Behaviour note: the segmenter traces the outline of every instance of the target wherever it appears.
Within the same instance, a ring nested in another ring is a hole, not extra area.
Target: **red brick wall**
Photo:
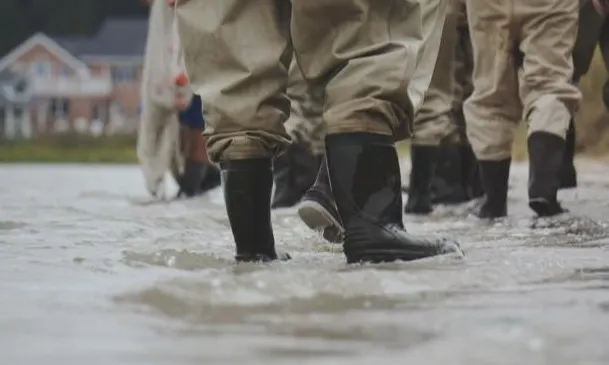
[[[122,108],[124,113],[128,116],[133,116],[137,115],[140,103],[140,89],[142,73],[142,67],[138,67],[136,73],[136,79],[132,82],[119,82],[115,83],[112,97]]]

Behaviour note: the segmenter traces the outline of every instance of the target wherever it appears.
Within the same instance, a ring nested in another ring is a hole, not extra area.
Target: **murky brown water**
[[[518,165],[513,170],[509,220],[489,226],[466,217],[466,207],[438,209],[431,219],[404,218],[413,232],[458,234],[467,253],[466,259],[438,258],[414,263],[347,267],[337,247],[322,242],[316,234],[308,231],[291,210],[274,213],[278,245],[294,255],[292,262],[267,265],[233,265],[231,239],[220,190],[200,199],[162,204],[148,204],[138,167],[42,166],[0,166],[0,363],[8,365],[68,364],[317,364],[498,364],[609,365],[609,167],[583,162],[580,189],[560,194],[572,213],[553,220],[534,220],[526,205],[526,166]]]

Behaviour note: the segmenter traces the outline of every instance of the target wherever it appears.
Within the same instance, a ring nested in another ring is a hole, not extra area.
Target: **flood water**
[[[609,169],[601,164],[580,160],[580,189],[562,192],[560,198],[572,212],[553,219],[535,219],[526,204],[526,165],[513,166],[508,219],[489,226],[467,216],[467,207],[439,207],[430,218],[403,218],[410,231],[458,236],[466,253],[466,258],[444,257],[409,263],[347,266],[339,246],[324,243],[317,233],[308,231],[291,209],[273,212],[278,247],[291,253],[294,259],[288,263],[234,265],[233,246],[220,190],[194,200],[150,204],[137,166],[0,165],[0,364],[12,365],[129,364],[163,365],[200,364],[406,364],[521,365],[530,364],[575,365],[609,364]]]

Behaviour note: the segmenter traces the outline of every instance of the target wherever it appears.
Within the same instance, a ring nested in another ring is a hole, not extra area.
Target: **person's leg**
[[[578,85],[582,76],[586,74],[589,69],[599,39],[603,23],[603,19],[596,11],[591,1],[584,1],[580,7],[579,12],[579,22],[577,38],[573,50],[573,63],[574,67],[573,76],[573,84]],[[574,161],[576,142],[576,129],[575,120],[573,117],[570,121],[566,136],[566,142],[562,165],[559,175],[559,189],[567,189],[577,187],[577,174]]]
[[[578,3],[570,0],[542,0],[532,3],[521,0],[517,11],[522,18],[522,39],[520,43],[520,49],[524,55],[522,71],[522,92],[525,109],[525,117],[529,125],[528,142],[530,164],[529,189],[529,205],[540,216],[554,215],[564,211],[557,200],[557,192],[559,185],[559,174],[563,161],[565,146],[565,140],[571,119],[580,102],[581,94],[577,87],[572,84],[573,66],[572,52],[576,40],[578,25]],[[543,27],[538,26],[543,23]]]
[[[196,1],[190,0],[177,6],[178,29],[184,50],[185,64],[194,92],[201,96],[206,126],[208,152],[212,161],[220,163],[226,207],[236,245],[236,257],[238,261],[272,260],[277,258],[270,216],[270,201],[272,186],[271,158],[290,142],[282,124],[289,114],[289,100],[285,94],[288,67],[292,57],[292,51],[289,40],[290,3],[278,0],[216,0]]]
[[[473,53],[467,18],[466,4],[466,0],[458,0],[459,6],[457,26],[457,31],[459,38],[456,55],[457,66],[455,71],[456,87],[455,92],[454,117],[460,129],[461,142],[460,151],[458,155],[460,159],[461,177],[461,185],[466,199],[474,199],[482,197],[484,194],[481,184],[480,177],[480,171],[477,160],[467,136],[467,125],[463,111],[463,105],[465,101],[471,94],[473,90],[472,78],[473,70]]]
[[[513,20],[511,12],[511,3],[503,0],[467,0],[467,10],[474,62],[472,78],[474,90],[464,104],[464,112],[468,139],[479,162],[481,182],[485,195],[477,213],[479,218],[497,218],[507,215],[507,191],[514,132],[521,115],[521,107],[518,91],[517,64],[512,33]]]
[[[287,93],[290,100],[291,108],[290,116],[286,122],[285,127],[292,140],[292,144],[281,154],[273,160],[273,169],[275,185],[275,190],[272,202],[272,208],[291,207],[299,203],[307,191],[313,184],[316,178],[324,152],[323,143],[323,137],[318,131],[323,128],[323,88],[313,88],[305,82],[294,59],[290,66]]]
[[[415,64],[415,72],[408,86],[408,94],[412,102],[414,111],[419,110],[423,102],[423,98],[429,86],[438,56],[448,7],[446,2],[442,0],[422,0],[423,43]],[[342,240],[344,228],[336,223],[340,220],[330,187],[327,167],[322,166],[314,186],[304,195],[299,213],[304,222],[314,230],[323,230],[323,236],[330,241]],[[319,130],[319,136],[325,136],[325,128]],[[316,89],[316,85],[312,85],[311,89]],[[319,109],[315,108],[315,116]],[[298,115],[302,114],[296,109]],[[294,115],[295,108],[291,111]]]
[[[324,118],[327,122],[326,155],[331,186],[345,230],[344,251],[348,262],[412,260],[440,254],[460,251],[458,243],[439,238],[428,240],[408,234],[403,228],[399,165],[394,144],[394,136],[404,136],[410,129],[414,109],[408,95],[408,84],[415,68],[422,39],[420,3],[414,0],[381,1],[377,0],[293,0],[292,36],[298,62],[306,79],[327,84]]]
[[[455,137],[458,128],[451,117],[453,88],[453,77],[455,64],[456,30],[456,8],[449,5],[449,10],[444,24],[439,52],[429,88],[423,100],[423,104],[414,117],[414,135],[412,139],[410,152],[411,164],[408,197],[404,210],[405,213],[414,214],[427,214],[432,211],[431,198],[431,183],[434,176],[442,143]]]
[[[206,140],[203,134],[205,125],[202,113],[202,104],[201,99],[198,95],[194,95],[191,99],[190,104],[188,108],[179,113],[179,119],[181,124],[180,141],[185,158],[184,171],[177,179],[180,190],[178,197],[182,194],[191,197],[202,194],[220,185],[220,171],[209,159],[206,147]]]
[[[609,72],[609,20],[605,19],[603,25],[599,39],[599,45],[601,53],[605,67],[606,72]],[[603,90],[603,101],[606,109],[609,110],[609,77],[604,85]]]
[[[330,187],[325,158],[324,140],[326,127],[323,118],[324,95],[325,91],[322,84],[314,84],[306,82],[295,60],[290,67],[288,87],[287,91],[291,101],[291,114],[286,124],[286,128],[293,141],[299,141],[306,146],[309,155],[314,158],[316,164],[313,171],[312,179],[307,185],[301,184],[304,191],[299,191],[298,214],[305,224],[313,230],[323,232],[323,237],[330,242],[338,243],[342,242],[343,229]]]

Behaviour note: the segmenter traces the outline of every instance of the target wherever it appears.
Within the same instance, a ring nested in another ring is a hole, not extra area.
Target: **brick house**
[[[0,135],[6,138],[27,137],[68,131],[101,133],[134,132],[137,128],[139,109],[140,87],[147,30],[147,18],[107,19],[94,37],[51,37],[41,33],[35,34],[0,60],[0,74],[19,75],[28,86],[28,97],[26,111],[4,100],[4,107],[0,104],[0,117],[4,121]],[[11,85],[0,78],[0,90],[6,90]],[[7,97],[0,96],[0,103]],[[30,132],[24,133],[14,133],[23,130]],[[21,111],[15,114],[15,108]]]

